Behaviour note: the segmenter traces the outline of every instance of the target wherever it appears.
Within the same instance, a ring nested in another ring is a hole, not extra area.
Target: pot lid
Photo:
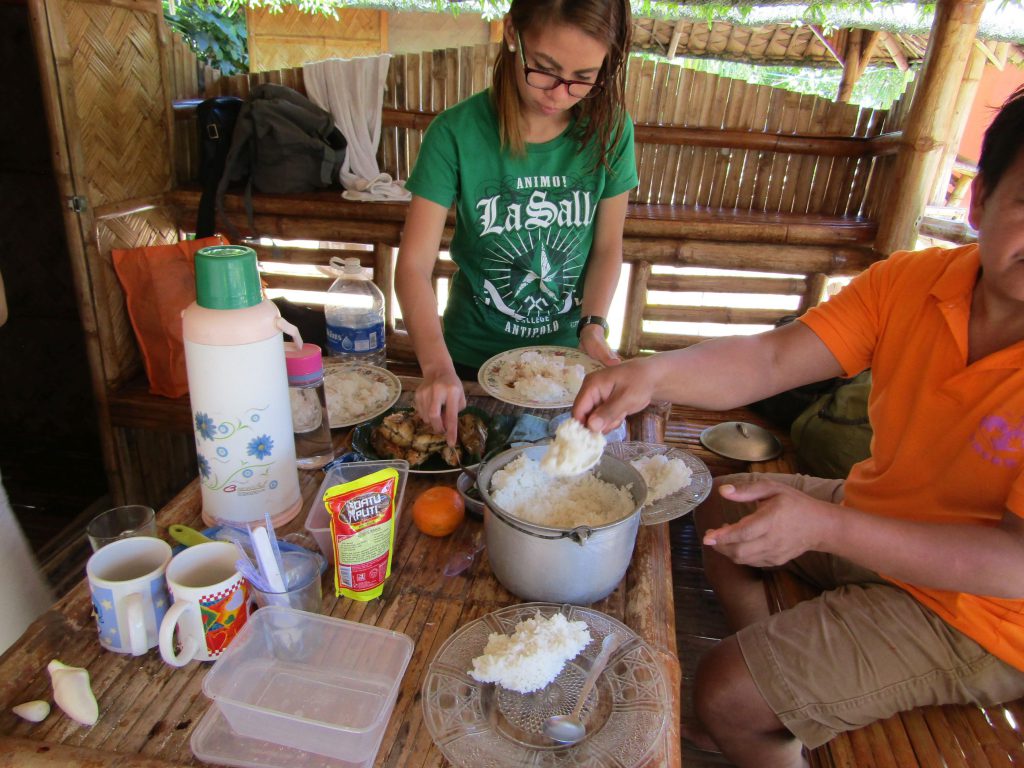
[[[727,458],[744,461],[766,461],[774,458],[781,454],[782,446],[776,437],[769,431],[757,425],[748,422],[728,421],[705,429],[700,435],[700,443],[708,449]]]

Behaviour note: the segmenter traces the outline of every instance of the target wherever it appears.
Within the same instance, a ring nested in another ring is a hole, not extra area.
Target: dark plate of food
[[[412,473],[458,473],[465,467],[475,467],[486,456],[507,446],[509,435],[515,424],[515,417],[509,414],[490,415],[477,407],[469,406],[459,412],[458,444],[452,448],[447,445],[444,435],[437,433],[416,415],[414,409],[406,407],[391,408],[377,417],[356,427],[352,436],[352,448],[368,459],[406,459]]]

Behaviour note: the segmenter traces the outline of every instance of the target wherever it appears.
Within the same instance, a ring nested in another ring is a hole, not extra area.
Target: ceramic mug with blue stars
[[[165,574],[172,555],[171,547],[166,542],[154,537],[139,536],[115,541],[94,553],[89,560],[86,568],[99,634],[100,646],[115,652],[142,655],[158,644],[160,623],[169,606],[169,598]]]

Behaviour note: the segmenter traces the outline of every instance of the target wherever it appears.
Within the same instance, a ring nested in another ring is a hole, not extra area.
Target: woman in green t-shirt
[[[511,348],[534,345],[575,345],[605,365],[619,362],[606,340],[606,317],[622,264],[622,233],[629,191],[637,185],[632,124],[623,106],[625,60],[629,50],[631,19],[628,0],[513,0],[504,22],[502,49],[494,68],[492,87],[440,113],[428,128],[407,187],[413,193],[396,269],[396,291],[424,379],[416,395],[416,408],[433,426],[455,440],[457,415],[466,402],[460,377],[475,378],[476,368],[493,355]],[[451,280],[442,333],[431,279],[449,206],[456,205],[456,226],[449,253],[459,269]]]

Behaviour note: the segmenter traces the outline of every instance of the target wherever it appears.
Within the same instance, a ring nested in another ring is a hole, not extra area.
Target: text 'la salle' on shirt
[[[500,146],[497,115],[487,89],[440,113],[425,132],[415,167],[405,187],[414,194],[446,207],[456,204],[456,225],[450,253],[459,270],[452,279],[444,320],[445,341],[454,362],[475,368],[494,355],[512,348],[538,344],[575,346],[585,270],[593,239],[599,201],[628,191],[637,185],[632,123],[627,118],[614,146],[606,153],[610,168],[593,168],[594,153],[582,150],[570,127],[552,141],[527,145],[525,157],[514,157]]]

